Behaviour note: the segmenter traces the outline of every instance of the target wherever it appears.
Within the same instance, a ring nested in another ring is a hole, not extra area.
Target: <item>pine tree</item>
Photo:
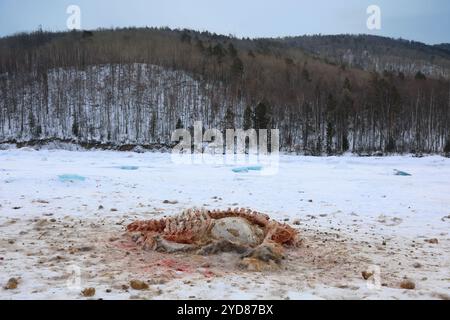
[[[184,129],[184,126],[181,119],[179,118],[178,118],[176,126],[176,129]]]
[[[302,72],[302,75],[305,80],[309,82],[313,81],[311,80],[309,72],[307,68],[305,67]]]
[[[333,126],[331,122],[328,122],[326,132],[326,151],[329,156],[333,154],[333,141],[334,131]]]
[[[327,124],[326,135],[326,150],[328,155],[332,155],[334,152],[333,140],[335,133],[334,123],[335,121],[335,114],[337,106],[337,102],[332,94],[329,94],[327,98],[326,111]]]
[[[203,53],[205,50],[204,44],[203,44],[202,40],[198,39],[196,43],[196,46],[201,53]]]
[[[255,110],[254,119],[254,128],[257,129],[268,129],[270,121],[269,112],[269,110],[265,102],[260,102],[257,106]]]
[[[238,52],[232,43],[231,42],[228,46],[228,51],[229,55],[233,58],[236,58],[238,54]]]
[[[156,111],[153,111],[152,114],[150,122],[150,124],[151,136],[154,140],[156,136],[157,124],[157,116]]]
[[[248,130],[252,128],[252,124],[253,112],[250,106],[247,106],[244,112],[244,119],[243,128],[244,130]]]
[[[352,90],[351,84],[349,79],[347,78],[346,77],[344,82],[343,89],[345,91],[351,92]]]
[[[237,77],[237,78],[241,77],[244,71],[244,66],[242,61],[239,57],[235,57],[231,66],[231,73],[233,77]]]
[[[396,151],[396,144],[394,138],[390,137],[387,144],[385,148],[385,151],[389,153],[392,153]]]
[[[225,117],[224,121],[225,129],[235,129],[235,115],[231,107],[228,107],[226,111]]]
[[[348,138],[346,134],[344,134],[342,138],[342,150],[344,153],[347,152],[350,148],[350,146]]]
[[[445,154],[450,156],[450,138],[448,138],[445,145],[444,150],[444,152]]]
[[[74,136],[78,138],[79,136],[79,127],[77,119],[77,117],[74,117],[74,119],[72,125],[72,132],[73,136]]]
[[[212,50],[212,54],[217,57],[217,60],[220,65],[223,61],[224,56],[225,58],[225,53],[223,48],[221,44],[219,43],[213,47]]]
[[[182,31],[184,32],[182,33],[180,38],[181,42],[185,42],[190,44],[191,42],[191,37],[186,31]]]
[[[418,71],[415,76],[415,79],[418,80],[426,80],[426,76],[420,71]]]

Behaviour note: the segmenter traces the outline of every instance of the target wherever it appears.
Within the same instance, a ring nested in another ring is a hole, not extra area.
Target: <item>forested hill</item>
[[[372,71],[383,72],[384,70],[401,72],[411,75],[421,72],[427,76],[437,78],[443,77],[448,79],[450,75],[450,44],[442,44],[431,46],[419,42],[368,35],[335,35],[331,36],[313,36],[291,37],[280,39],[278,40],[289,47],[301,48],[310,53],[324,58],[331,63],[342,64],[352,67]]]
[[[394,152],[435,153],[450,152],[450,110],[449,53],[446,45],[433,46],[371,36],[321,36],[274,39],[240,39],[203,32],[149,28],[126,29],[57,33],[40,31],[0,39],[0,142],[17,142],[53,139],[68,140],[84,144],[143,145],[170,144],[170,132],[177,127],[191,127],[194,121],[203,121],[204,128],[279,128],[283,150],[313,154],[338,154],[349,150],[357,153]]]

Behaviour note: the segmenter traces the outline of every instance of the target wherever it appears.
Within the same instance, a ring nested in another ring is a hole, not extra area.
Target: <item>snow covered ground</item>
[[[80,295],[81,288],[96,287],[95,298],[114,299],[264,299],[378,299],[383,298],[448,299],[450,294],[450,159],[437,156],[418,158],[409,157],[361,158],[352,156],[320,158],[282,155],[278,175],[262,176],[258,172],[234,173],[232,165],[174,165],[169,154],[155,153],[140,154],[103,151],[67,151],[23,149],[0,151],[0,286],[13,277],[19,278],[19,288],[11,290],[0,289],[0,299],[86,299]],[[123,241],[125,226],[136,219],[149,219],[175,214],[192,207],[218,208],[239,207],[250,208],[269,214],[272,218],[290,223],[300,219],[299,230],[304,241],[302,247],[289,253],[280,271],[261,273],[244,272],[230,266],[233,257],[226,254],[216,257],[191,257],[144,252]],[[150,290],[136,291],[127,287],[131,278],[148,281]],[[400,282],[408,278],[416,284],[415,290],[400,289]],[[364,270],[377,269],[376,276],[366,281],[361,274]],[[407,172],[412,176],[394,175],[395,169]],[[64,181],[63,175],[75,175],[75,181]],[[372,286],[374,278],[379,279],[381,286]]]

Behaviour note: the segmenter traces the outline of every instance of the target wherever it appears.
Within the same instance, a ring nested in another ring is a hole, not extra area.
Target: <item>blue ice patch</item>
[[[244,166],[246,167],[241,167],[232,169],[233,172],[236,173],[248,173],[250,171],[260,171],[262,170],[262,166]]]
[[[59,175],[58,178],[60,182],[68,182],[85,181],[86,179],[86,178],[82,176],[77,175],[65,174],[63,175]]]
[[[395,175],[398,176],[412,176],[412,175],[406,172],[397,170],[394,170]]]

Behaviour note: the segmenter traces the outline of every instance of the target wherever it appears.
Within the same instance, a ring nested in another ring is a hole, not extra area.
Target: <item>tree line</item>
[[[301,48],[270,39],[241,39],[204,32],[163,28],[128,28],[124,29],[52,33],[39,30],[29,34],[20,34],[0,39],[0,142],[48,139],[62,139],[83,142],[122,144],[170,144],[170,132],[179,127],[191,127],[195,121],[202,121],[205,126],[222,129],[241,128],[279,128],[281,144],[284,150],[317,155],[343,153],[349,151],[357,153],[435,153],[450,152],[450,81],[446,77],[432,78],[421,72],[410,74],[391,68],[382,72],[369,71],[333,62],[306,52]]]

